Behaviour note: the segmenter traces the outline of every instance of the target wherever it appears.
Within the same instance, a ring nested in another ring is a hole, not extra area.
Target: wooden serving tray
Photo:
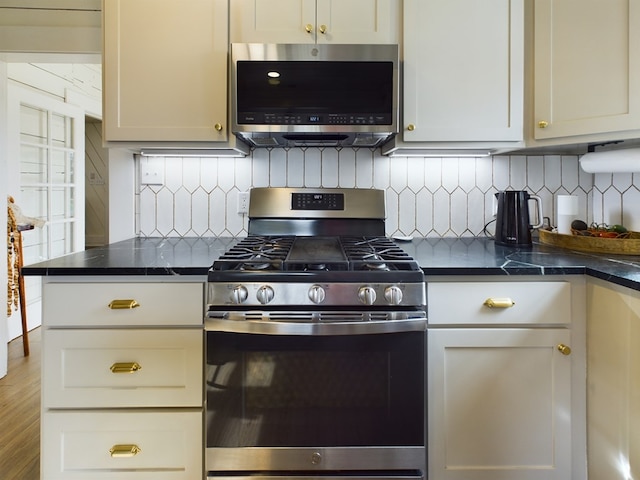
[[[541,243],[578,251],[607,254],[626,255],[640,255],[640,232],[630,232],[626,238],[607,238],[588,236],[561,234],[546,230],[539,229],[539,238]]]

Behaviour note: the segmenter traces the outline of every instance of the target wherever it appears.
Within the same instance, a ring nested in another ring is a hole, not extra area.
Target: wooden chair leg
[[[30,353],[29,346],[27,316],[25,292],[24,283],[24,279],[21,274],[18,281],[19,285],[19,302],[21,314],[22,330],[23,352],[24,356],[29,356]]]
[[[24,356],[29,356],[29,346],[26,299],[25,291],[24,278],[21,272],[23,265],[23,259],[22,230],[30,230],[34,228],[33,224],[22,225],[18,225],[15,216],[10,204],[8,210],[7,232],[9,244],[8,253],[8,269],[14,282],[17,276],[19,304],[21,313],[23,348]],[[9,296],[13,294],[15,286],[10,284]],[[11,204],[14,203],[13,197],[9,196],[7,201]],[[8,308],[8,315],[12,314],[10,305]],[[11,301],[16,298],[12,296]]]
[[[20,307],[22,327],[23,352],[24,356],[28,356],[30,352],[29,347],[26,300],[24,278],[21,272],[23,265],[23,260],[22,256],[23,254],[22,235],[19,229],[16,234],[16,240],[18,252],[18,259],[17,266],[19,271],[18,278],[19,308]]]

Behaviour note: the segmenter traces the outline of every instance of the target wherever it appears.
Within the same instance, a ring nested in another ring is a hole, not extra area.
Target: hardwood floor
[[[9,343],[9,355],[8,374],[0,380],[0,480],[38,480],[40,465],[40,403],[41,339],[40,327],[29,333],[30,356],[23,357],[22,337],[18,338]]]

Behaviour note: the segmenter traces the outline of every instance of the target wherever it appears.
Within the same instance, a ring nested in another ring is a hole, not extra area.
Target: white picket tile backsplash
[[[380,188],[386,191],[387,235],[434,237],[480,236],[493,218],[495,192],[506,189],[526,190],[541,197],[544,215],[555,224],[555,195],[570,194],[579,196],[579,216],[589,222],[614,224],[621,223],[640,231],[640,176],[636,174],[588,174],[580,170],[577,155],[550,155],[542,156],[508,155],[472,158],[445,158],[385,157],[368,149],[309,149],[257,149],[247,158],[186,158],[145,157],[147,161],[159,166],[164,172],[164,185],[138,185],[137,227],[139,236],[246,236],[247,216],[236,214],[238,193],[247,191],[254,187],[271,187]],[[487,230],[492,233],[494,227],[490,224]]]

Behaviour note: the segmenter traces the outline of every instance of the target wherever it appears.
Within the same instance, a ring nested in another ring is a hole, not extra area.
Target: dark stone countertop
[[[534,243],[533,247],[524,249],[496,246],[492,239],[467,237],[463,238],[416,238],[408,242],[398,241],[398,245],[417,260],[428,276],[457,275],[562,275],[585,274],[640,291],[640,256],[603,256],[570,251]],[[136,238],[119,242],[103,247],[91,249],[23,267],[22,274],[28,276],[180,275],[206,275],[212,262],[239,239],[230,237],[188,238]]]

